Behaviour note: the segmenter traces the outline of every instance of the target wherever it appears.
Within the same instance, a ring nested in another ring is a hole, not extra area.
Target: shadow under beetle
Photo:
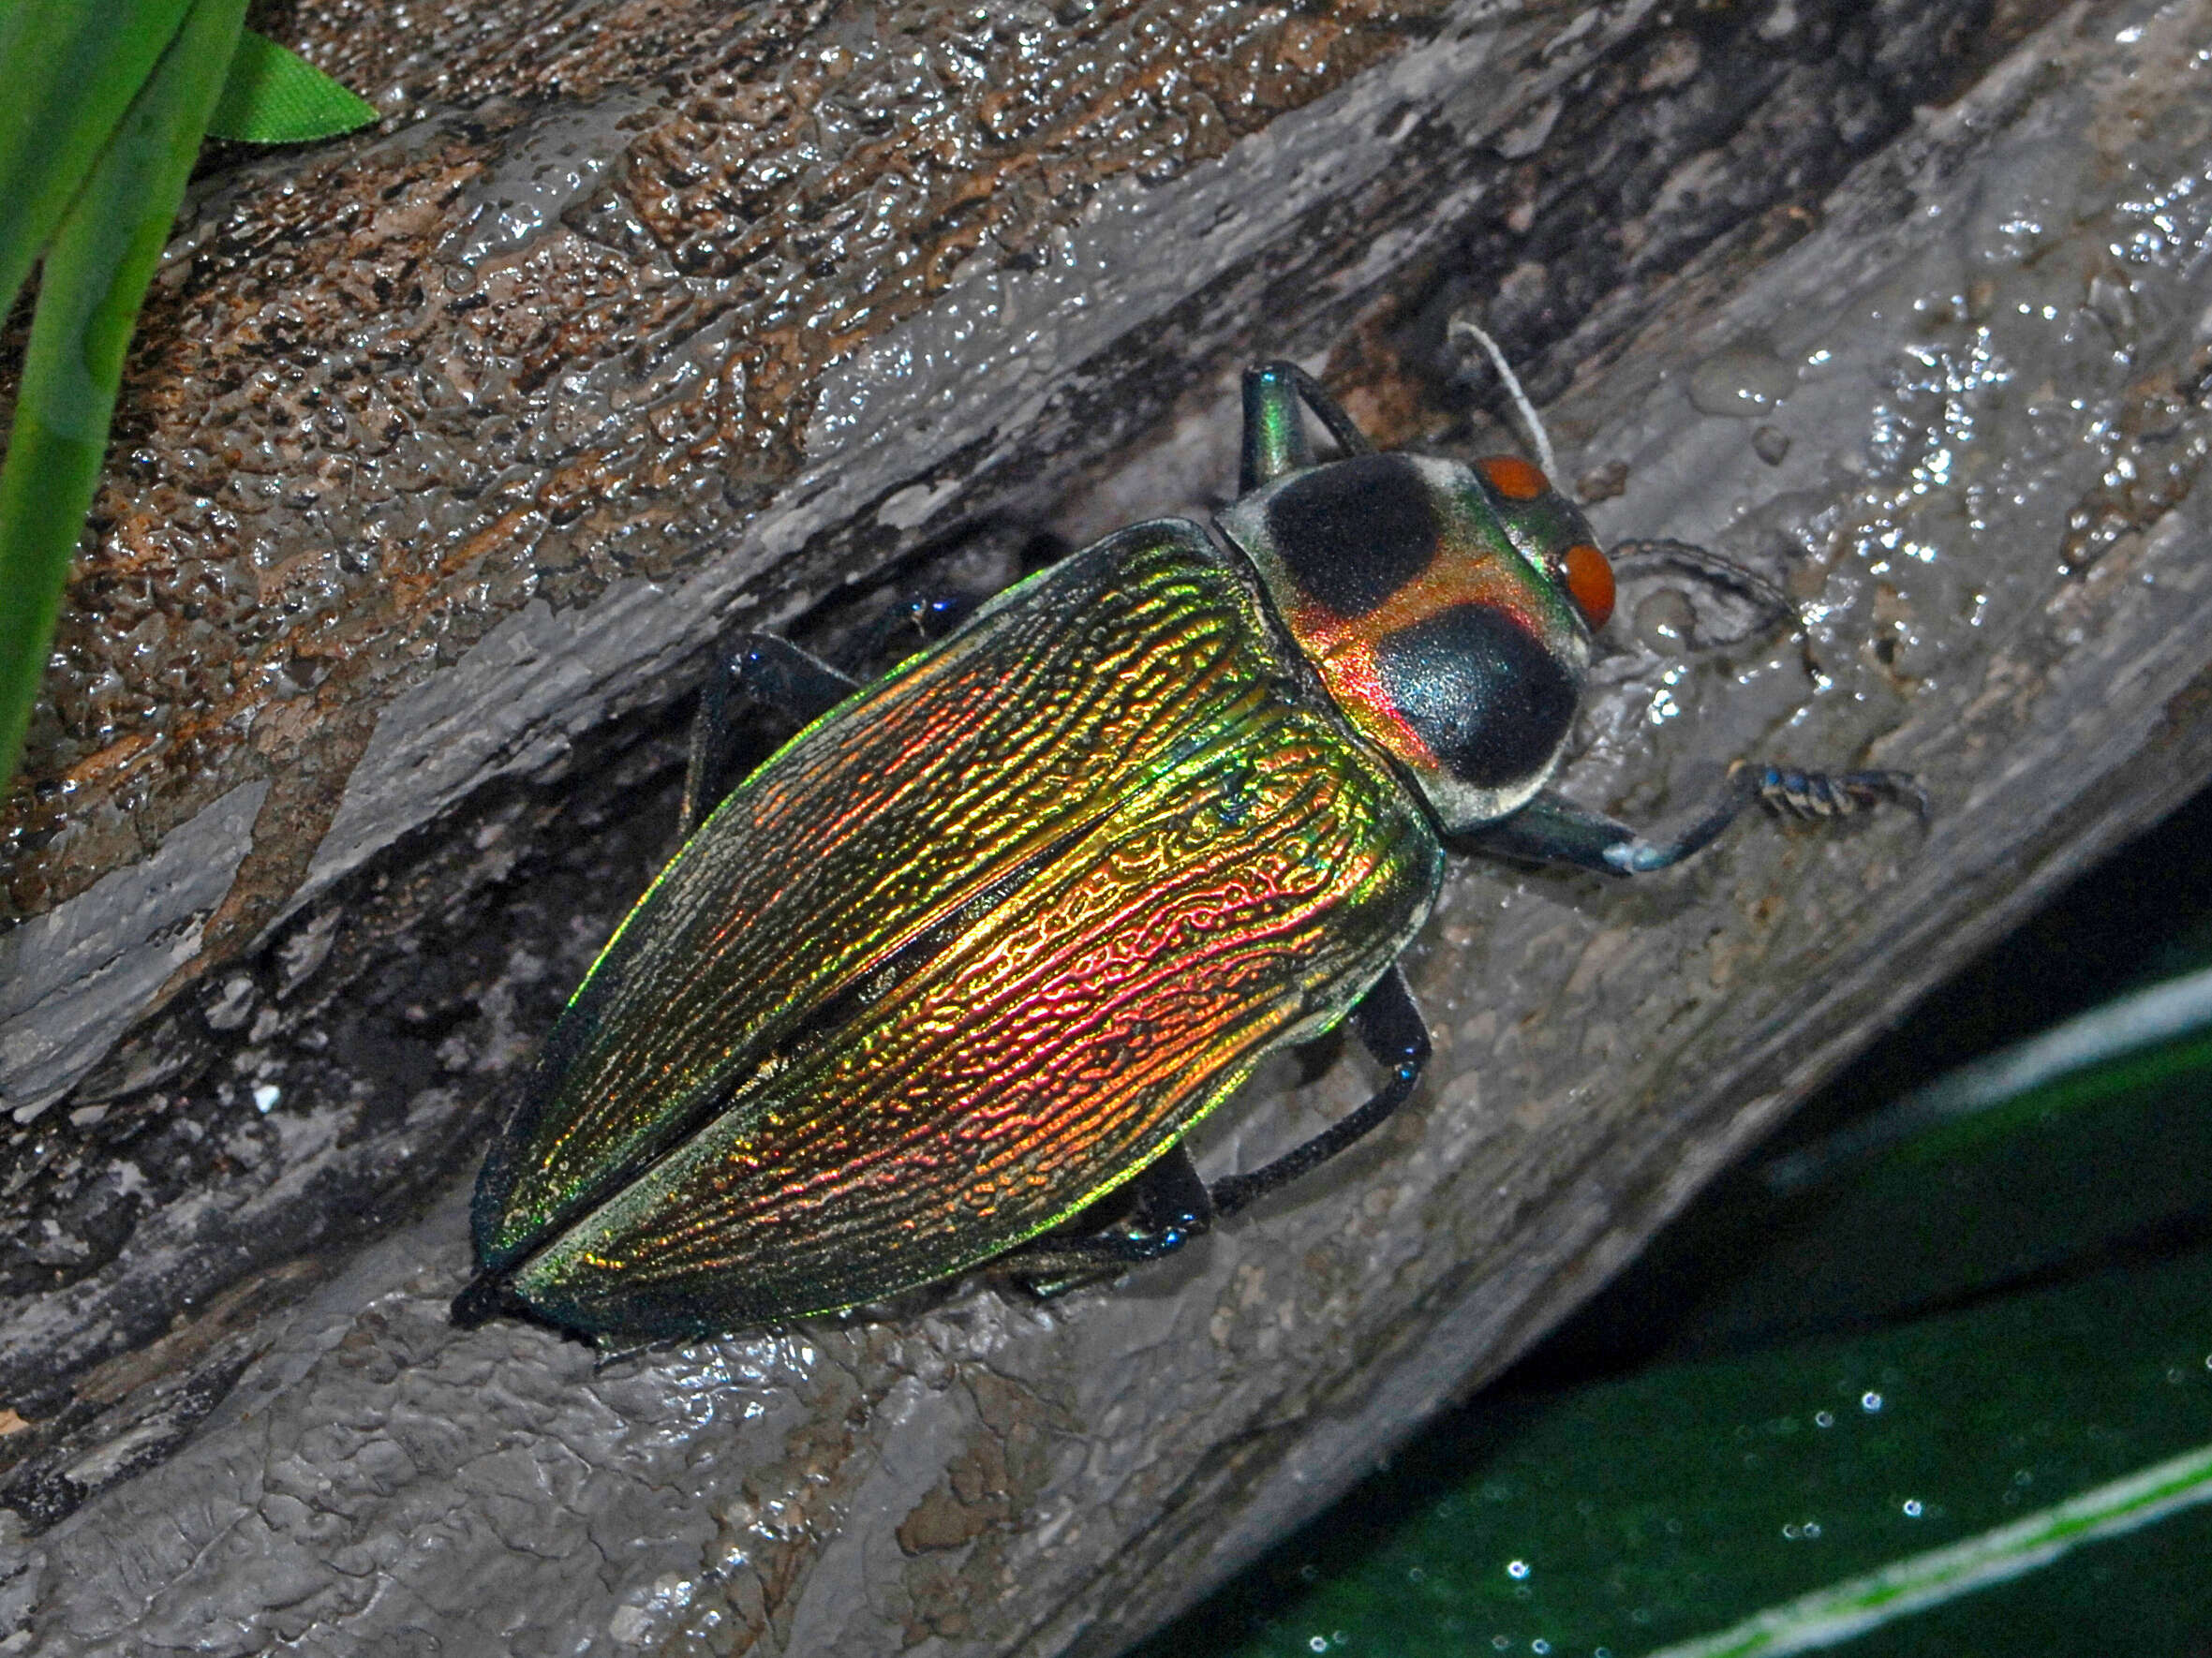
[[[1374,452],[1346,413],[1300,368],[1272,362],[1246,373],[1240,497],[1205,528],[1172,518],[1126,527],[1002,593],[881,680],[860,688],[777,637],[746,636],[704,695],[684,795],[685,844],[623,923],[558,1021],[479,1178],[471,1217],[480,1273],[453,1307],[461,1325],[512,1311],[601,1339],[683,1337],[850,1309],[1000,1258],[1035,1281],[1065,1282],[1165,1253],[1368,1134],[1415,1090],[1431,1044],[1396,960],[1440,890],[1446,844],[1629,875],[1668,866],[1707,842],[1752,800],[1826,816],[1915,793],[1900,773],[1803,774],[1739,763],[1713,807],[1677,837],[1655,841],[1545,791],[1576,712],[1614,578],[1581,513],[1526,461],[1456,462]],[[1182,1137],[1272,1050],[1315,1037],[1346,1018],[1389,1075],[1365,1105],[1263,1168],[1205,1184]],[[729,789],[734,713],[743,696],[811,723]],[[1299,401],[1333,434],[1344,458],[1314,464]]]

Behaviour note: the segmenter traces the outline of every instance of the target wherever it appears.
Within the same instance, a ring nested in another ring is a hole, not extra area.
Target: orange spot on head
[[[1597,547],[1585,541],[1569,546],[1560,557],[1560,570],[1569,595],[1593,630],[1602,628],[1613,611],[1616,595],[1615,579],[1609,561]]]
[[[1505,498],[1519,501],[1533,500],[1546,493],[1550,486],[1542,472],[1533,465],[1517,457],[1499,456],[1484,458],[1477,463],[1477,466],[1488,482]]]

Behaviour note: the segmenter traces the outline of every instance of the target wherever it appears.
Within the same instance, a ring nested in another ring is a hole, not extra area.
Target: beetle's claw
[[[1866,770],[1837,774],[1812,773],[1738,761],[1730,772],[1740,777],[1748,771],[1750,792],[1775,813],[1808,820],[1842,818],[1886,803],[1909,805],[1923,822],[1929,816],[1929,803],[1924,791],[1913,774],[1890,770]]]

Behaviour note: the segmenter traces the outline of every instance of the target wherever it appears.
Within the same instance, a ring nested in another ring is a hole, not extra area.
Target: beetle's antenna
[[[1496,369],[1536,448],[1539,465],[1546,477],[1557,481],[1556,461],[1545,425],[1498,344],[1483,329],[1462,316],[1454,316],[1447,332],[1455,343],[1469,335],[1484,348]]]

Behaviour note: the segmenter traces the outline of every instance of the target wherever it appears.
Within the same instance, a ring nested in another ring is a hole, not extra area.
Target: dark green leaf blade
[[[2212,1162],[2212,1115],[2203,1108],[2212,1079],[2212,1029],[2201,1025],[2138,1046],[2116,1047],[2077,1069],[2029,1073],[2036,1044],[2004,1051],[1839,1132],[1727,1179],[1701,1208],[1603,1295],[1614,1311],[1657,1310],[1656,1284],[1698,1281],[1667,1307],[1669,1355],[1728,1352],[1760,1342],[1904,1317],[2127,1255],[2150,1240],[2205,1226],[2212,1208],[2203,1172]],[[2191,978],[2160,989],[2212,996],[2212,979]],[[1965,1088],[2002,1069],[2014,1073],[1969,1099]],[[2051,1033],[2061,1038],[2096,1034],[2086,1018]],[[1729,1261],[1728,1273],[1699,1274],[1700,1261]],[[1577,1335],[1603,1327],[1597,1316]]]
[[[304,142],[334,136],[374,123],[379,116],[375,107],[289,49],[251,30],[243,31],[225,84],[207,126],[209,137],[264,144]]]
[[[56,230],[47,259],[0,486],[0,777],[13,776],[72,557],[98,479],[125,355],[143,293],[160,257],[240,30],[245,0],[197,0],[143,85]]]
[[[24,0],[0,10],[0,317],[11,308],[22,283],[163,52],[176,36],[191,0]]]
[[[1773,1658],[1837,1645],[1892,1622],[2010,1583],[2040,1569],[2082,1545],[2125,1534],[2212,1502],[2212,1445],[2200,1445],[2148,1468],[2137,1470],[2056,1504],[1955,1543],[1889,1562],[1870,1572],[1759,1612],[1727,1630],[1669,1648],[1651,1658]]]
[[[1387,1519],[1325,1518],[1191,1619],[1138,1651],[1140,1658],[1284,1658],[1317,1652],[1388,1652],[1396,1658],[1465,1658],[1490,1651],[1633,1657],[1775,1613],[1775,1623],[1842,1623],[1872,1588],[1971,1591],[1949,1605],[1957,1628],[1984,1632],[1993,1651],[2067,1650],[1998,1638],[2020,1594],[2040,1594],[2058,1634],[2112,1629],[2115,1600],[2140,1605],[2133,1624],[2160,1628],[2195,1589],[2196,1565],[2165,1577],[2166,1535],[2202,1536],[2212,1377],[2205,1308],[2212,1292],[2212,1248],[2168,1263],[2108,1274],[1845,1340],[1831,1338],[1721,1360],[1655,1366],[1626,1378],[1544,1395],[1490,1397],[1429,1431],[1378,1483]],[[2110,1542],[2065,1505],[2101,1499],[2185,1456],[2187,1470],[2164,1469],[2163,1494],[2200,1505]],[[2005,1530],[2033,1518],[2058,1542],[2084,1541],[2080,1559],[2047,1569],[2075,1580],[2062,1596],[2024,1573],[2045,1562]],[[1913,1640],[1921,1611],[1854,1652],[1974,1650]],[[1985,1574],[1929,1571],[1952,1546],[1996,1567]],[[2187,1652],[2134,1629],[2110,1648],[2137,1654]]]

